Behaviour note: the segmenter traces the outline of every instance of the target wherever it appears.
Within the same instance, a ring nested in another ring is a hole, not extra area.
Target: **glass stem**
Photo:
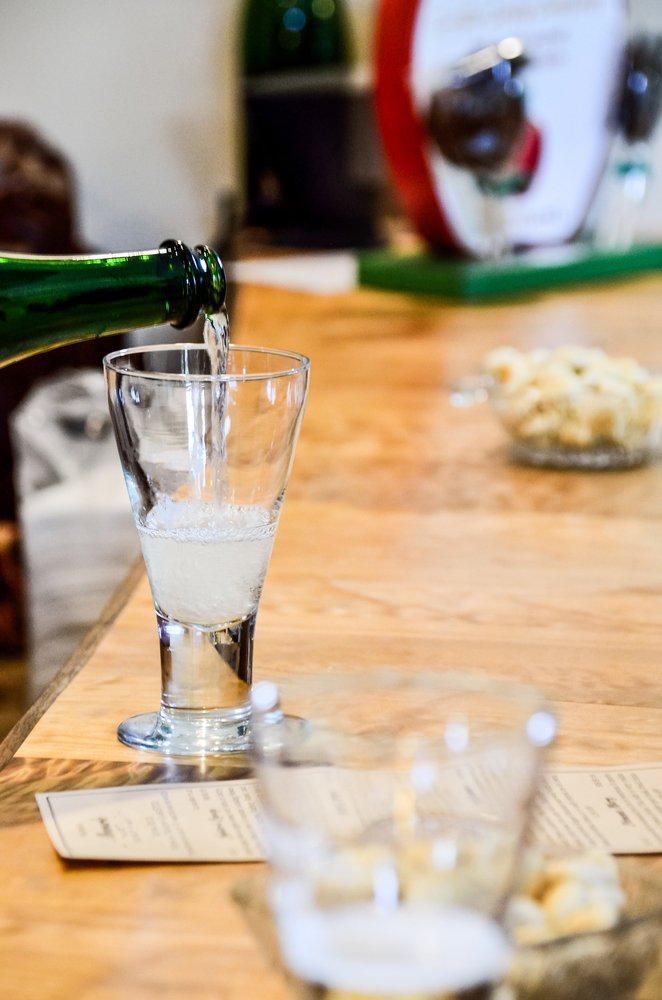
[[[252,657],[256,612],[241,620],[219,628],[186,625],[168,618],[157,611],[157,620],[161,659],[162,683],[161,706],[168,712],[222,711],[226,715],[236,710],[242,713],[247,710],[252,672]]]

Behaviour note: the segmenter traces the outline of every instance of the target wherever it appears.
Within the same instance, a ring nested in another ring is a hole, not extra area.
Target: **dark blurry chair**
[[[27,123],[11,120],[0,120],[0,251],[53,255],[71,255],[87,251],[77,234],[74,172],[65,157]],[[100,367],[103,355],[119,345],[120,337],[69,346],[23,360],[0,370],[0,521],[15,526],[17,517],[14,483],[14,464],[8,426],[9,416],[36,381],[64,368],[79,367]],[[9,542],[11,547],[0,562],[0,650],[14,650],[21,647],[23,642],[20,608],[21,599],[15,563],[15,543]]]

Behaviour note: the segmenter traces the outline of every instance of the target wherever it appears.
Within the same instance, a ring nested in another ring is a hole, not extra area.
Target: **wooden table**
[[[506,343],[524,347],[565,342],[597,344],[662,367],[661,280],[652,278],[617,286],[570,291],[516,304],[472,307],[373,292],[323,297],[249,287],[242,289],[234,319],[234,340],[296,349],[312,356],[312,378],[308,409],[259,616],[255,660],[256,677],[275,676],[282,670],[318,671],[338,665],[412,664],[439,671],[451,665],[534,681],[558,701],[562,728],[556,756],[565,763],[662,761],[662,463],[634,471],[599,473],[538,471],[511,464],[504,435],[487,408],[453,409],[446,389],[452,380],[474,370],[487,349]],[[158,651],[149,594],[141,573],[135,573],[90,640],[6,744],[0,803],[0,998],[20,1000],[283,999],[287,990],[229,895],[246,868],[227,865],[118,865],[63,862],[50,845],[33,801],[35,790],[214,776],[214,767],[183,767],[119,745],[115,725],[128,714],[157,707],[159,692]],[[239,773],[246,761],[237,760],[227,773]]]

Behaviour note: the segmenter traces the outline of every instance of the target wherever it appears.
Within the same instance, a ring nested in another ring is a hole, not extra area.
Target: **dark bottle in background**
[[[242,25],[242,75],[246,138],[245,146],[246,224],[264,230],[268,241],[291,246],[312,247],[368,246],[377,243],[376,219],[378,214],[380,149],[372,108],[372,93],[353,73],[350,28],[344,0],[246,0]]]

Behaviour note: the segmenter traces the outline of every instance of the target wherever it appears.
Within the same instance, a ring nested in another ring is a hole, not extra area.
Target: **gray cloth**
[[[11,422],[19,521],[23,543],[28,651],[28,696],[31,702],[60,668],[97,619],[101,611],[139,553],[139,545],[109,419],[102,371],[85,370],[63,372],[36,385],[13,415]]]

